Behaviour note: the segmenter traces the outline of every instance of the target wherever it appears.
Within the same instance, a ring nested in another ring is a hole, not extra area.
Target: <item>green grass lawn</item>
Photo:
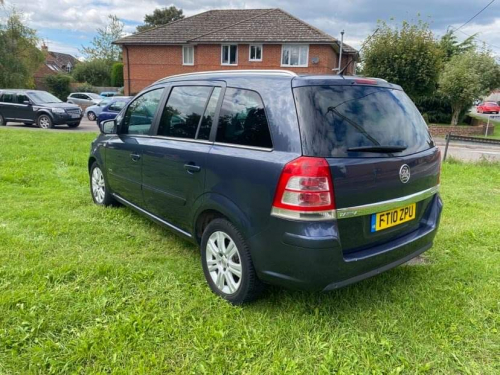
[[[352,286],[329,293],[308,293],[269,288],[261,301],[241,307],[234,307],[213,295],[205,283],[197,248],[126,208],[104,208],[93,205],[89,194],[86,165],[90,141],[96,135],[0,129],[0,374],[61,374],[65,373],[132,374],[291,374],[412,374],[419,373],[448,374],[500,374],[500,164],[445,163],[441,180],[445,206],[440,229],[433,248],[427,252],[421,264],[400,267]]]

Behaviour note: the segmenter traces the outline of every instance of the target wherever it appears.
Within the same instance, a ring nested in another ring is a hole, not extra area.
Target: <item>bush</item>
[[[85,82],[91,85],[96,86],[109,86],[111,79],[111,67],[109,62],[105,60],[92,60],[90,61],[82,62],[76,65],[72,72],[73,78],[77,81],[81,82]]]
[[[64,74],[57,74],[55,75],[47,75],[44,79],[44,84],[48,87],[48,91],[60,99],[65,101],[67,97],[71,92],[71,87],[70,85],[72,80],[71,76]]]
[[[437,92],[430,96],[425,96],[416,98],[415,103],[419,110],[422,114],[427,123],[436,123],[443,124],[450,123],[452,115],[451,103],[449,99],[440,93]],[[465,108],[461,113],[459,117],[459,122],[463,119],[467,111]]]
[[[85,92],[94,93],[98,93],[98,90],[93,86],[85,82],[85,83],[79,85],[72,91],[75,92]]]
[[[123,63],[119,62],[119,63],[114,63],[111,69],[111,86],[116,87],[122,87],[124,83],[123,70]]]

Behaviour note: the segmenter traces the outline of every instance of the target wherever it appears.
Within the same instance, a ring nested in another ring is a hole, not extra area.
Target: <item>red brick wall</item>
[[[172,75],[200,71],[205,71],[229,69],[285,69],[301,73],[330,74],[338,63],[338,56],[330,45],[318,45],[310,44],[309,49],[309,63],[307,68],[291,67],[281,67],[281,45],[265,44],[263,48],[262,62],[249,62],[249,44],[239,44],[238,51],[238,66],[221,66],[221,44],[215,45],[198,45],[194,47],[194,66],[182,66],[182,46],[126,46],[123,50],[125,92],[135,94],[148,85],[159,79]],[[316,64],[312,63],[312,57],[318,57],[320,61]],[[128,85],[128,69],[130,69],[130,89]],[[352,72],[352,64],[348,71]],[[128,68],[127,61],[131,64]],[[127,50],[129,55],[127,60]]]
[[[486,124],[471,126],[460,125],[462,126],[432,125],[429,126],[430,133],[434,136],[439,137],[444,137],[451,132],[451,133],[455,135],[466,136],[484,136],[486,132]],[[488,127],[488,135],[494,135],[495,125],[490,123]]]

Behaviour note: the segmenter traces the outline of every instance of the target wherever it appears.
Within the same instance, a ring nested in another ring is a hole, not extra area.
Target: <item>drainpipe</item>
[[[131,94],[130,79],[130,70],[129,55],[129,51],[127,46],[123,45],[126,51],[126,55],[127,71],[127,84],[128,90],[127,94],[129,95]]]
[[[338,69],[337,69],[340,73],[341,67],[342,56],[343,48],[343,44],[344,30],[342,30],[341,33],[340,49],[339,54],[339,58]]]

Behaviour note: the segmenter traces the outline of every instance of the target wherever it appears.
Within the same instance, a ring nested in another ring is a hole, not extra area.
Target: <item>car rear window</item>
[[[304,154],[309,156],[332,157],[381,157],[394,155],[401,156],[419,152],[433,147],[433,142],[426,124],[421,115],[411,100],[403,91],[395,89],[370,86],[311,86],[294,88],[294,94],[297,106],[303,150]],[[405,147],[405,150],[391,153],[349,151],[354,147],[388,146]]]

